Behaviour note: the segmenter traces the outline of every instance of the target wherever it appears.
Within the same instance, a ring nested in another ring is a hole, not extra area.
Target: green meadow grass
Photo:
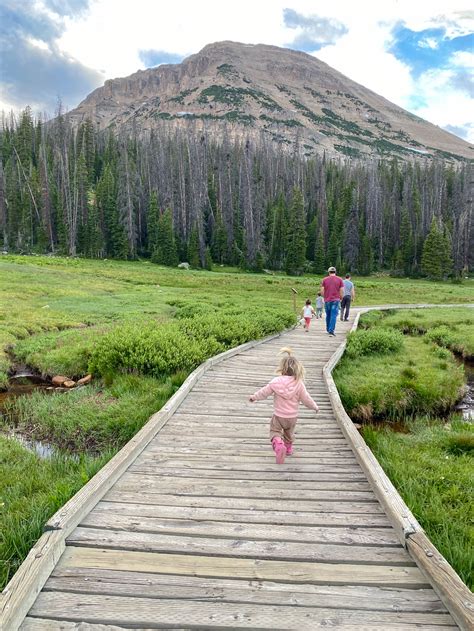
[[[413,513],[420,523],[435,546],[454,568],[469,587],[474,589],[474,505],[472,501],[474,461],[474,426],[454,417],[448,425],[439,419],[422,417],[407,423],[407,433],[392,432],[388,427],[378,428],[372,425],[362,428],[363,437]]]
[[[107,451],[97,457],[84,455],[77,459],[61,456],[56,456],[49,460],[44,460],[20,446],[16,441],[0,436],[0,585],[5,586],[43,531],[44,523],[105,464],[113,454]]]

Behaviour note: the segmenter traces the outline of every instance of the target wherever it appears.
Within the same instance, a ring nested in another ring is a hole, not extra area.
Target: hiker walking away
[[[324,299],[322,296],[321,292],[318,292],[316,300],[316,316],[317,320],[322,318],[322,313],[324,306]]]
[[[315,311],[313,307],[312,308],[311,300],[307,299],[301,313],[305,323],[304,326],[305,332],[308,332],[313,315],[315,315]]]
[[[262,388],[249,397],[249,401],[253,402],[265,399],[273,394],[274,399],[274,410],[270,425],[270,438],[275,455],[277,464],[283,464],[286,456],[293,455],[293,443],[299,403],[300,401],[307,407],[319,413],[319,407],[306,390],[304,383],[304,368],[300,361],[293,355],[291,348],[284,347],[279,351],[282,355],[277,372],[279,376],[275,378]]]
[[[343,295],[341,305],[341,312],[340,317],[341,321],[348,321],[351,303],[355,298],[355,293],[354,284],[351,280],[350,274],[346,274],[345,278],[343,282],[344,284]]]
[[[336,276],[336,268],[332,266],[328,268],[328,276],[323,279],[320,289],[324,299],[326,316],[326,329],[329,335],[335,336],[335,328],[341,300],[343,295],[344,284],[342,278]]]

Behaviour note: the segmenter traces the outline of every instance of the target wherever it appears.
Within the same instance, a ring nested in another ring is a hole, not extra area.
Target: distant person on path
[[[313,315],[315,315],[315,311],[313,307],[312,308],[311,300],[307,299],[305,304],[301,312],[305,322],[304,326],[305,332],[308,332]]]
[[[250,402],[266,399],[272,394],[274,398],[274,412],[270,424],[270,438],[275,455],[277,464],[283,464],[287,455],[293,455],[293,443],[299,403],[302,402],[305,406],[318,412],[320,408],[308,393],[304,384],[304,367],[292,353],[291,348],[282,348],[280,352],[283,356],[276,372],[279,376],[275,378],[262,388],[249,397]]]
[[[322,296],[321,292],[318,292],[316,300],[316,318],[321,319],[322,317],[322,313],[324,306],[324,299]]]
[[[348,321],[351,303],[355,298],[355,293],[354,284],[351,280],[350,274],[346,274],[344,282],[343,296],[341,304],[341,312],[340,317],[341,321]]]
[[[343,295],[344,284],[342,278],[336,276],[336,268],[332,266],[328,268],[328,276],[324,278],[321,284],[321,292],[323,296],[325,304],[326,320],[326,329],[329,335],[335,336],[335,328],[341,300]]]

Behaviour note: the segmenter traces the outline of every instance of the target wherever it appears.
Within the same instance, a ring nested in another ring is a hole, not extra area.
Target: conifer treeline
[[[472,197],[473,169],[471,165],[447,166],[440,162],[402,163],[394,161],[334,162],[319,156],[304,161],[295,153],[280,151],[263,137],[258,141],[231,142],[225,132],[218,141],[190,126],[175,131],[165,127],[145,137],[131,134],[127,137],[97,133],[89,120],[75,129],[61,112],[52,122],[34,121],[28,107],[17,120],[5,118],[0,133],[0,239],[4,250],[15,252],[48,252],[73,256],[131,258],[148,255],[156,262],[171,265],[186,260],[194,266],[210,266],[213,262],[237,264],[258,270],[265,266],[297,274],[308,268],[320,273],[330,264],[364,274],[387,268],[408,275],[424,272],[434,277],[471,270],[474,235],[472,223]]]

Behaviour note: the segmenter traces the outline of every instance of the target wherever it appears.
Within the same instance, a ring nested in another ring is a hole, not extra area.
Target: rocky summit
[[[198,132],[204,130],[213,136],[235,139],[250,137],[257,141],[271,141],[288,150],[296,150],[307,156],[324,152],[331,156],[363,158],[374,156],[396,156],[403,159],[422,159],[438,157],[451,161],[474,159],[474,147],[463,140],[412,114],[350,79],[311,55],[288,49],[265,45],[251,45],[226,41],[209,45],[179,64],[163,65],[135,73],[125,78],[110,80],[90,94],[70,115],[75,124],[90,118],[101,131],[108,128],[121,132],[145,133],[155,128],[187,128]]]

